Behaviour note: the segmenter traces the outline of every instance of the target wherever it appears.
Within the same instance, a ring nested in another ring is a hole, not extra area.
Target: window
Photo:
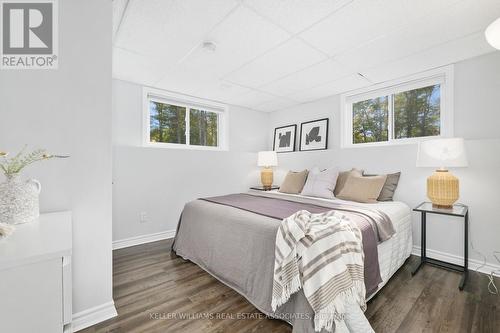
[[[176,148],[223,149],[224,138],[223,134],[225,107],[220,104],[189,97],[150,89],[144,89],[144,96],[145,102],[144,141],[147,146],[154,146]]]
[[[356,143],[379,142],[388,141],[388,96],[383,96],[354,103],[352,107],[353,117],[353,142]]]
[[[186,144],[186,108],[184,107],[173,105],[150,99],[149,105],[150,123],[150,130],[149,141],[153,143],[165,143]]]
[[[411,138],[417,137],[436,136],[440,135],[441,88],[440,84],[429,86],[398,93],[393,95],[394,129],[394,139]]]
[[[343,121],[342,132],[342,147],[373,145],[381,145],[416,142],[426,137],[447,136],[452,136],[452,109],[451,92],[452,68],[448,67],[439,71],[434,71],[427,77],[412,78],[406,82],[398,82],[394,85],[388,84],[377,86],[368,91],[360,91],[347,95],[342,96]]]
[[[203,110],[191,109],[190,112],[190,145],[218,147],[218,113]]]

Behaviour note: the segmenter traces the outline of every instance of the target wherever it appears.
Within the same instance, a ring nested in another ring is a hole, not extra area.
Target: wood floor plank
[[[171,239],[113,251],[114,300],[119,316],[81,331],[81,333],[164,333],[176,332],[241,333],[263,332],[270,333],[291,333],[292,327],[283,321],[269,319],[236,292],[223,284],[197,266],[170,253]],[[368,304],[366,315],[376,332],[402,332],[406,333],[421,332],[463,332],[500,333],[500,296],[490,294],[487,290],[487,276],[472,271],[464,292],[457,289],[460,274],[425,265],[413,278],[410,270],[420,259],[412,255],[388,283]],[[499,286],[500,279],[496,279]]]
[[[430,279],[435,272],[435,268],[431,267],[423,267],[419,273],[412,278],[409,268],[404,266],[388,283],[380,292],[382,297],[383,295],[388,300],[373,313],[371,313],[371,303],[368,304],[367,317],[376,332],[395,332],[401,324],[405,317],[421,294]],[[411,283],[408,282],[411,277]]]
[[[414,332],[420,330],[430,332],[436,332],[440,325],[444,316],[443,312],[448,310],[453,300],[453,293],[449,291],[456,288],[460,280],[460,275],[457,273],[452,273],[436,268],[432,279],[438,283],[433,283],[427,284],[418,298],[410,309],[398,329],[403,332]]]

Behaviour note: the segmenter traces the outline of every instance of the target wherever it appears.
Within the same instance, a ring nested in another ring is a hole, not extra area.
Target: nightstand
[[[273,185],[269,188],[265,188],[262,186],[253,186],[249,188],[253,190],[264,191],[268,191],[278,189],[281,187],[274,185]]]
[[[421,212],[421,259],[419,264],[412,270],[412,275],[415,275],[424,264],[427,264],[463,273],[459,286],[459,290],[463,290],[468,276],[468,222],[469,218],[468,211],[468,206],[459,204],[455,204],[452,208],[446,209],[434,207],[431,202],[424,202],[412,210],[414,211]],[[462,266],[453,264],[439,260],[426,257],[426,220],[427,214],[437,214],[464,218],[464,265]]]

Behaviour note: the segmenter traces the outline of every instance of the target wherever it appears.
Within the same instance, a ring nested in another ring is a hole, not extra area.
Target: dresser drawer
[[[47,333],[63,332],[63,280],[62,258],[57,258],[2,270],[0,270],[0,320],[2,332],[30,333],[34,332]]]

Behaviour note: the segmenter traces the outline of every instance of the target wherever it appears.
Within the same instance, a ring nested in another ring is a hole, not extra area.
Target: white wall
[[[497,52],[455,64],[454,111],[454,122],[455,136],[465,138],[470,167],[451,171],[460,178],[461,192],[460,201],[470,206],[471,212],[471,233],[475,247],[488,257],[489,263],[495,263],[492,256],[492,250],[500,250],[500,219],[497,214],[500,203],[500,132],[498,128],[500,121],[500,105],[497,100],[500,89],[500,53]],[[406,202],[412,207],[425,200],[426,183],[425,179],[432,173],[432,169],[415,168],[417,145],[410,145],[340,149],[340,99],[338,95],[312,103],[306,104],[290,109],[271,113],[268,134],[268,147],[272,148],[272,134],[275,127],[291,124],[297,124],[300,131],[300,122],[330,117],[329,150],[317,152],[299,152],[279,154],[279,169],[276,173],[279,183],[288,169],[299,170],[317,165],[322,167],[337,166],[344,170],[353,167],[363,168],[370,173],[382,173],[403,171],[395,199]],[[454,219],[433,216],[428,219],[429,223],[427,243],[428,248],[449,254],[463,256],[463,240],[462,223]],[[419,215],[414,212],[413,225],[414,244],[420,245],[420,228]],[[482,259],[473,251],[470,256],[475,259]]]
[[[77,313],[112,301],[111,202],[111,69],[111,2],[95,0],[80,1],[74,0],[59,1],[59,33],[60,57],[58,70],[0,71],[0,149],[15,152],[27,143],[31,148],[46,148],[52,152],[72,155],[68,160],[51,160],[29,168],[25,175],[37,178],[42,182],[41,211],[73,210],[73,312]]]
[[[199,197],[246,191],[249,186],[259,182],[259,171],[256,165],[256,151],[266,149],[269,114],[231,106],[229,108],[229,151],[208,151],[142,147],[142,86],[113,79],[113,240],[122,240],[134,237],[168,231],[175,230],[180,214],[185,203]],[[147,212],[148,222],[140,223],[140,212]]]

